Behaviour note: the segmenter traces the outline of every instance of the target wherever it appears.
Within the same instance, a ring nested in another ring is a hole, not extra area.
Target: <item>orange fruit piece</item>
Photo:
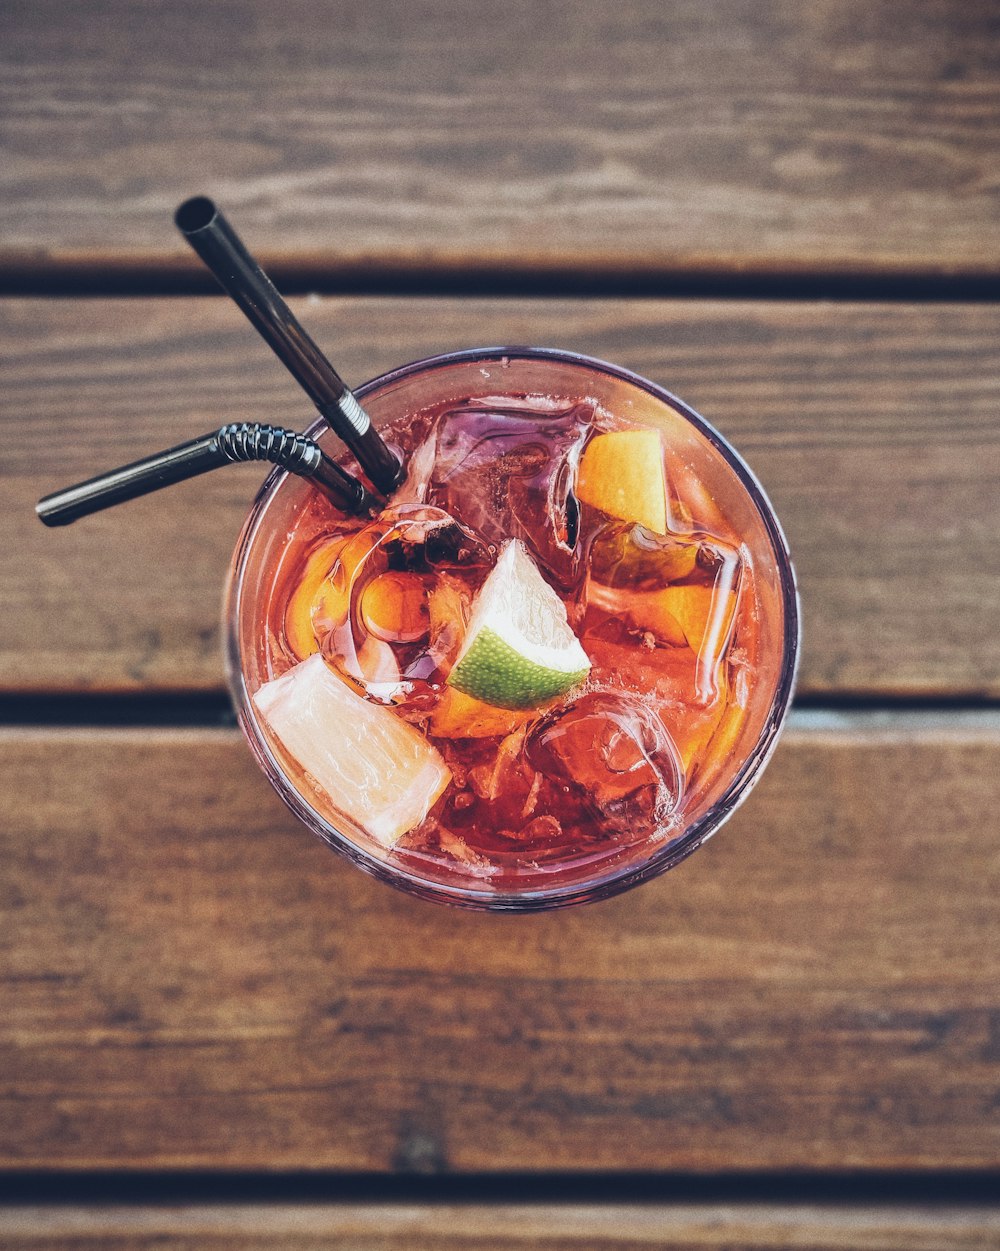
[[[700,773],[704,766],[706,749],[716,734],[727,710],[728,686],[724,675],[720,675],[718,696],[708,707],[702,710],[691,708],[684,722],[685,733],[679,733],[680,727],[673,733],[682,761],[687,781],[691,781],[693,768]],[[713,751],[712,760],[716,759]]]
[[[426,636],[430,629],[430,619],[427,600],[428,578],[414,573],[389,571],[373,578],[363,590],[360,603],[361,618],[367,631],[381,641],[407,643],[414,642]]]
[[[629,629],[651,632],[657,643],[682,648],[687,646],[687,637],[663,597],[667,588],[660,588],[654,591],[618,590],[593,581],[589,584],[587,593],[588,615],[586,624],[591,629],[600,629],[602,613],[616,622],[624,621]]]
[[[318,650],[311,619],[313,603],[346,541],[342,536],[325,542],[309,555],[301,578],[286,607],[284,624],[286,642],[297,658],[303,660]]]
[[[747,710],[738,704],[727,704],[723,697],[691,738],[680,747],[685,770],[690,782],[693,770],[699,786],[716,775],[725,764],[737,743],[746,722]]]
[[[485,738],[505,736],[526,723],[537,711],[522,711],[499,708],[482,702],[452,687],[445,687],[442,697],[431,716],[429,727],[430,734],[435,737],[460,738]]]
[[[721,762],[726,760],[735,747],[744,729],[749,711],[737,704],[732,704],[727,708],[716,733],[710,741],[712,759]]]
[[[669,614],[679,626],[688,644],[696,653],[700,652],[710,630],[722,644],[727,639],[732,622],[737,598],[734,592],[719,594],[710,586],[687,585],[669,587],[655,594],[660,603],[661,611]]]
[[[586,445],[579,466],[576,486],[578,498],[613,517],[639,524],[658,534],[665,534],[667,527],[667,502],[663,450],[659,433],[651,429],[605,432],[596,436]]]
[[[665,599],[669,588],[649,592],[632,592],[625,600],[623,611],[630,624],[638,629],[651,632],[659,643],[683,647],[687,641],[686,633],[669,606],[672,601]]]

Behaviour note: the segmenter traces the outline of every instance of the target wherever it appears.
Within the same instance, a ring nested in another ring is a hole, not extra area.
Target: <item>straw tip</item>
[[[48,527],[56,527],[70,524],[75,518],[71,515],[67,515],[54,507],[50,499],[46,497],[36,503],[35,508],[36,515],[42,523]]]
[[[174,218],[177,228],[183,233],[188,235],[204,229],[211,224],[217,215],[218,210],[215,204],[208,196],[198,195],[188,199],[179,205],[175,212]]]

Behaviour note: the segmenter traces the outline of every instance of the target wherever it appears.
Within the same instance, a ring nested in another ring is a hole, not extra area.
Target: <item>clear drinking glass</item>
[[[335,824],[319,810],[295,768],[269,736],[249,696],[270,678],[264,624],[288,541],[308,509],[310,484],[279,470],[271,473],[255,500],[235,550],[224,604],[227,674],[240,723],[254,755],[275,790],[306,827],[365,870],[393,886],[434,901],[479,909],[535,911],[607,897],[662,873],[688,856],[722,825],[748,795],[774,749],[792,697],[799,647],[799,609],[794,574],[784,536],[764,491],[741,457],[702,417],[661,387],[617,366],[558,350],[511,347],[459,351],[406,365],[362,385],[355,393],[378,429],[390,420],[479,395],[587,398],[627,421],[660,430],[667,446],[729,520],[751,562],[757,600],[754,629],[741,645],[749,649],[754,679],[747,693],[739,732],[727,746],[724,764],[697,796],[682,832],[668,841],[636,848],[621,856],[554,870],[542,880],[493,882],[469,866],[440,864],[384,849],[345,819]],[[321,420],[308,431],[333,456],[339,455],[336,440]]]

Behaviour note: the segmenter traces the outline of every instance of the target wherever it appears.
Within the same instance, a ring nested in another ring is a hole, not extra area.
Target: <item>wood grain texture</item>
[[[8,1251],[193,1251],[208,1247],[215,1251],[396,1251],[438,1251],[455,1247],[477,1251],[509,1251],[531,1247],[562,1251],[630,1251],[652,1247],[675,1251],[700,1251],[725,1247],[727,1251],[987,1251],[1000,1245],[1000,1215],[995,1211],[955,1206],[873,1208],[759,1205],[615,1205],[519,1206],[383,1204],[361,1206],[310,1204],[296,1205],[0,1209],[0,1237]]]
[[[365,877],[300,830],[271,794],[234,731],[0,730],[3,1014],[0,1018],[0,1165],[10,1168],[252,1168],[448,1172],[522,1170],[962,1169],[1000,1165],[997,1095],[1000,886],[998,845],[1000,713],[949,715],[800,714],[759,787],[722,833],[675,872],[611,902],[545,916],[469,915],[413,900]]]
[[[4,6],[0,44],[0,114],[4,119],[0,168],[0,257],[11,263],[177,263],[196,269],[170,224],[174,205],[192,191],[215,194],[268,263],[305,256],[318,269],[371,264],[675,271],[820,268],[864,272],[1000,272],[1000,73],[997,16],[992,0],[910,0],[888,7],[852,0],[803,5],[796,0],[690,0],[554,1],[541,14],[533,0],[490,6],[470,0],[420,0],[416,3],[291,0],[280,6],[258,0],[150,5],[133,0],[67,5],[59,0],[13,0]]]
[[[996,506],[1000,477],[1000,314],[994,306],[886,306],[736,302],[303,299],[294,306],[352,383],[406,360],[477,342],[535,342],[561,346],[624,363],[681,394],[729,436],[759,474],[785,526],[800,576],[804,613],[803,692],[1000,695],[1000,511]],[[0,687],[19,691],[220,689],[217,619],[223,578],[244,512],[263,473],[259,467],[236,467],[61,530],[47,532],[32,514],[39,495],[237,418],[275,420],[301,428],[311,418],[308,403],[232,306],[220,299],[6,302],[0,304],[4,386],[0,399],[3,543],[0,547]]]

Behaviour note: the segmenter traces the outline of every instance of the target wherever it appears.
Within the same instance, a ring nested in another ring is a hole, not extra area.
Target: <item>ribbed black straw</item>
[[[313,401],[318,411],[354,453],[363,471],[379,491],[389,495],[403,475],[400,462],[383,441],[355,397],[297,319],[216,205],[208,197],[197,196],[179,205],[174,220],[185,238]]]
[[[36,513],[47,526],[65,525],[90,514],[237,461],[269,461],[311,481],[344,511],[364,512],[378,504],[359,482],[326,456],[312,439],[282,428],[251,423],[229,423],[218,430],[44,497],[36,506]]]

